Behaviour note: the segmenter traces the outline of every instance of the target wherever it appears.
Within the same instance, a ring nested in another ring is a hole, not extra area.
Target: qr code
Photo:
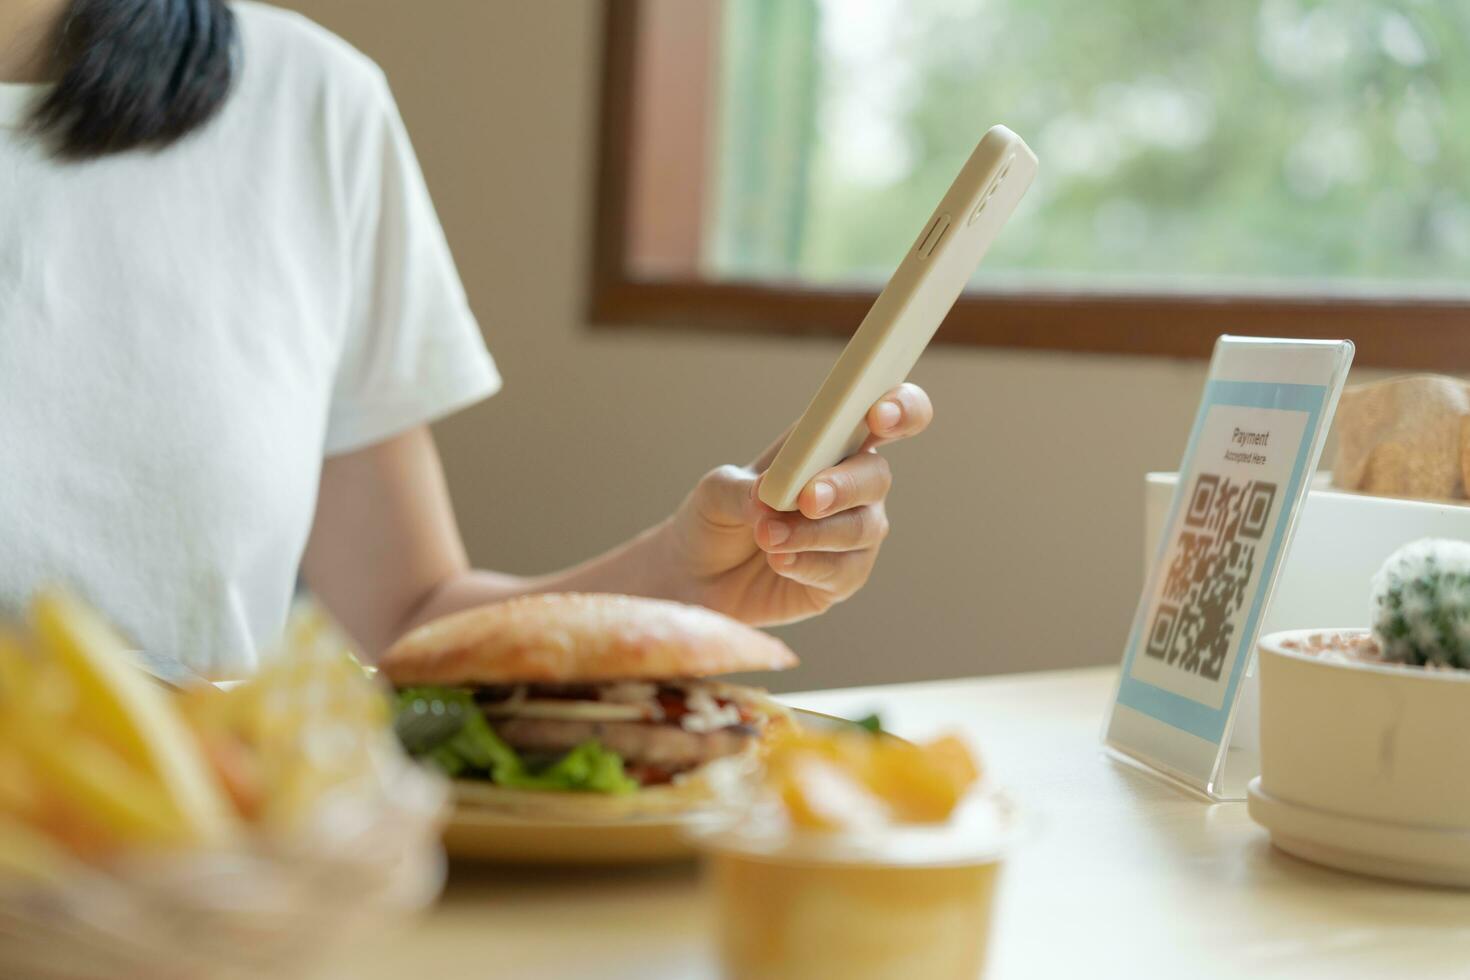
[[[1235,482],[1222,476],[1204,473],[1196,478],[1175,552],[1168,567],[1159,606],[1148,634],[1146,655],[1217,682],[1237,631],[1236,617],[1244,602],[1256,563],[1256,550],[1267,527],[1277,491],[1276,484],[1263,481]]]

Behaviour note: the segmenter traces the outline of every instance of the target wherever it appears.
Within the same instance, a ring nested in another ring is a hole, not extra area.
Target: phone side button
[[[934,219],[929,230],[921,240],[918,249],[918,257],[927,258],[934,250],[942,239],[950,224],[950,218],[948,214],[941,214]]]

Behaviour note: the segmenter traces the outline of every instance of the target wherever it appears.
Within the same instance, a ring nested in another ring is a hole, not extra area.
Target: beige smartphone
[[[1037,157],[1019,136],[1002,126],[994,126],[984,135],[910,250],[865,317],[762,479],[759,499],[779,511],[795,511],[800,490],[817,473],[859,450],[867,435],[866,414],[879,397],[905,379],[1031,183],[1037,171]]]

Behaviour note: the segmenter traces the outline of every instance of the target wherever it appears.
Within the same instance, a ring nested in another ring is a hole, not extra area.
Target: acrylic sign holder
[[[1265,611],[1291,541],[1296,519],[1316,468],[1354,350],[1350,341],[1272,340],[1222,337],[1217,343],[1159,548],[1137,607],[1103,741],[1112,752],[1215,801],[1243,800],[1248,781],[1259,773],[1253,653]]]

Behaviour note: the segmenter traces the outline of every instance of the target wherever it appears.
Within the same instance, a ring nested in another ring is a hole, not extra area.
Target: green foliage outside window
[[[1410,295],[1462,290],[1470,265],[1470,1],[1450,0],[725,0],[717,194],[711,205],[709,272],[720,277],[788,276],[818,281],[882,280],[890,273],[981,133],[1001,121],[1026,137],[1041,158],[1041,176],[979,275],[983,281],[1101,286],[1281,285],[1325,281],[1369,288],[1388,280]]]

